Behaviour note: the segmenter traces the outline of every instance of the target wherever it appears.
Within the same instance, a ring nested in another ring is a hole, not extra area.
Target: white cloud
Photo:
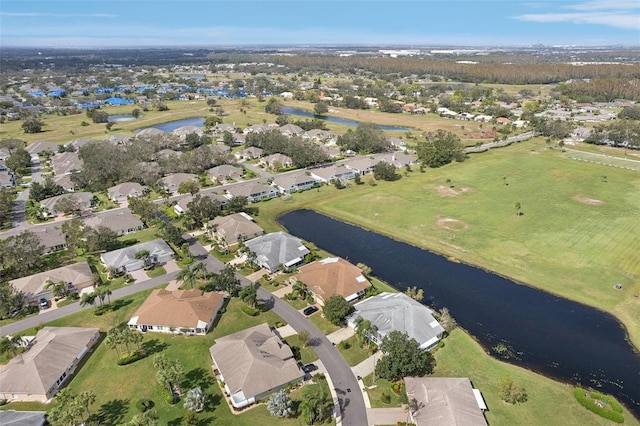
[[[527,21],[545,23],[550,23],[569,22],[575,24],[596,24],[609,26],[624,29],[638,30],[640,27],[640,14],[625,14],[613,12],[606,13],[604,12],[581,12],[577,13],[557,13],[535,14],[528,14],[517,16],[514,18],[523,21]]]
[[[640,30],[640,22],[640,3],[638,0],[594,0],[585,2],[566,5],[561,6],[557,11],[545,13],[533,14],[524,14],[512,18],[522,21],[546,23],[555,23],[566,22],[576,24],[592,24],[603,25],[623,29]],[[567,8],[568,9],[576,12],[566,12]]]
[[[0,12],[0,16],[17,17],[51,17],[60,18],[79,17],[112,18],[117,18],[118,15],[102,13],[86,14],[64,14],[50,13],[28,12]]]
[[[595,0],[589,2],[571,5],[564,6],[564,8],[569,9],[585,11],[604,10],[631,10],[640,9],[640,3],[636,0]]]

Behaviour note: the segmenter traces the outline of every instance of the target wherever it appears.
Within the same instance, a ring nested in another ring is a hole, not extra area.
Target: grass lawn
[[[434,353],[437,363],[434,376],[447,377],[469,377],[474,387],[481,391],[489,409],[485,414],[490,425],[534,425],[557,424],[560,417],[563,425],[609,425],[613,424],[582,407],[573,396],[573,387],[552,380],[519,367],[499,361],[487,355],[479,345],[470,336],[460,329],[456,329],[444,340],[445,346]],[[529,401],[518,405],[503,403],[498,394],[497,383],[504,375],[509,375],[515,382],[526,389]],[[636,425],[640,423],[625,411],[625,425]]]
[[[398,395],[391,389],[392,382],[377,377],[375,383],[373,383],[373,375],[369,375],[363,379],[363,383],[367,386],[376,386],[367,390],[370,401],[373,408],[381,408],[396,407],[407,403],[406,395]],[[388,395],[390,398],[389,402],[383,401],[383,395]]]
[[[124,235],[118,237],[118,240],[122,242],[128,246],[144,242],[151,241],[160,237],[157,236],[158,230],[155,226],[150,228],[146,228],[142,230]]]
[[[290,304],[293,307],[297,310],[299,310],[305,308],[308,304],[306,300],[303,300],[299,298],[291,299],[285,297],[283,300]]]
[[[355,185],[340,191],[332,187],[322,187],[321,192],[311,191],[294,194],[290,201],[276,200],[261,206],[256,221],[268,232],[281,229],[275,220],[280,213],[298,208],[310,208],[337,218],[498,273],[518,281],[609,312],[622,321],[636,347],[640,347],[640,265],[632,254],[640,248],[636,233],[640,208],[640,176],[637,172],[572,160],[559,150],[550,150],[540,138],[470,157],[467,161],[421,172],[415,171],[395,182],[379,182],[377,186]],[[521,203],[523,215],[516,217],[514,203]],[[613,289],[615,283],[622,283],[622,290]]]
[[[213,248],[210,252],[211,255],[215,257],[222,262],[225,263],[235,258],[235,252],[223,253]]]
[[[336,346],[338,350],[346,361],[352,367],[360,363],[371,356],[368,348],[362,347],[359,345],[356,335],[350,337]],[[346,346],[349,349],[345,349]]]
[[[337,331],[340,327],[333,324],[326,319],[321,316],[321,310],[307,317],[321,332],[325,335],[331,334],[332,332]]]
[[[300,352],[300,363],[304,365],[318,360],[318,357],[312,347],[308,346],[303,348],[298,334],[287,337],[283,340],[290,346],[299,348]]]
[[[155,266],[154,268],[147,271],[146,272],[146,273],[149,278],[154,278],[166,274],[167,272],[165,268],[161,266]]]
[[[283,321],[278,315],[271,311],[261,312],[256,316],[250,316],[243,312],[240,308],[246,304],[237,298],[233,298],[229,300],[219,323],[215,325],[210,335],[214,338],[225,336],[265,322],[274,327],[276,322]]]

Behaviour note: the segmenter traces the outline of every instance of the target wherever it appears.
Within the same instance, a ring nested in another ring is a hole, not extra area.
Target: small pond
[[[337,117],[316,115],[310,112],[306,111],[302,109],[290,107],[281,107],[283,114],[294,115],[312,118],[319,119],[339,124],[345,125],[353,127],[358,127],[360,124],[360,122],[353,120]],[[410,131],[413,129],[406,127],[395,126],[385,125],[377,125],[381,130],[392,131]]]
[[[161,130],[165,132],[171,132],[174,130],[184,126],[188,126],[203,127],[204,125],[205,118],[201,117],[194,117],[190,118],[163,123],[152,126],[151,127]]]

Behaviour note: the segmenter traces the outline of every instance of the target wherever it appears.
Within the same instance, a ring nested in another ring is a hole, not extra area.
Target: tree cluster
[[[524,387],[517,385],[510,376],[503,376],[498,383],[498,388],[501,399],[505,402],[513,404],[526,402],[528,398],[527,392]]]
[[[19,174],[24,174],[24,171],[30,167],[31,161],[31,157],[29,153],[22,147],[18,147],[12,151],[11,155],[7,158],[5,162],[6,166],[14,171]]]
[[[395,330],[383,337],[380,348],[384,355],[377,363],[375,369],[376,374],[380,377],[390,381],[397,381],[404,377],[409,376],[421,377],[432,373],[435,366],[435,360],[431,353],[419,348],[419,343],[414,339],[409,337],[408,334]]]
[[[297,136],[289,137],[282,134],[277,130],[271,130],[271,131],[259,133],[251,133],[247,135],[245,143],[247,147],[253,146],[262,148],[265,155],[280,153],[289,156],[292,160],[295,166],[302,168],[328,161],[328,156],[323,150],[321,146],[312,141],[303,139]]]
[[[3,228],[11,224],[12,218],[13,198],[12,191],[6,188],[0,188],[0,228]]]
[[[462,144],[458,136],[450,132],[439,129],[434,133],[427,133],[425,141],[418,142],[417,149],[418,158],[424,166],[435,168],[440,167],[455,161],[460,162],[464,161],[465,157]]]
[[[350,150],[362,154],[381,153],[389,150],[390,145],[383,131],[375,123],[362,123],[357,127],[355,131],[349,129],[345,134],[338,137],[337,143],[343,150]]]
[[[376,179],[388,181],[395,181],[400,179],[401,175],[397,171],[396,167],[392,164],[384,161],[379,161],[373,168],[373,172],[375,180]]]
[[[589,136],[585,140],[586,143],[594,144],[598,145],[609,144],[616,146],[626,146],[632,148],[640,148],[640,122],[635,120],[624,119],[622,120],[616,120],[608,124],[601,125],[597,125]]]
[[[109,115],[107,112],[97,108],[90,108],[85,111],[87,112],[86,113],[87,117],[91,119],[94,123],[107,123],[108,121]]]
[[[344,297],[337,295],[335,295],[326,300],[323,308],[323,312],[325,316],[325,318],[333,324],[338,325],[342,324],[346,316],[353,312],[354,309],[352,305],[344,299]]]
[[[89,407],[96,401],[96,396],[94,392],[90,390],[77,394],[69,388],[64,388],[54,397],[55,404],[47,414],[47,421],[52,426],[74,426],[78,424],[86,424],[87,418],[90,414]]]
[[[11,236],[4,240],[0,240],[0,266],[2,269],[0,272],[0,277],[7,279],[11,279],[31,274],[39,270],[42,264],[42,257],[45,249],[37,235],[30,231],[23,231],[22,233]]]
[[[623,108],[618,115],[618,119],[623,119],[640,120],[640,105],[635,105],[631,106],[628,106]]]
[[[0,285],[0,319],[4,319],[9,317],[11,313],[23,307],[24,301],[24,294],[18,291],[12,286],[9,283],[3,282]]]

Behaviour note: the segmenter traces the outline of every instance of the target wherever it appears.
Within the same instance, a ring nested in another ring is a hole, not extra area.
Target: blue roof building
[[[123,105],[132,104],[135,102],[132,100],[115,97],[111,97],[106,99],[105,100],[104,102],[108,104],[113,106],[116,105]]]
[[[33,96],[43,96],[46,94],[42,91],[32,91],[27,93],[30,95]]]
[[[48,93],[47,94],[48,97],[63,97],[67,95],[67,92],[64,90],[58,89],[60,90],[54,90]]]

